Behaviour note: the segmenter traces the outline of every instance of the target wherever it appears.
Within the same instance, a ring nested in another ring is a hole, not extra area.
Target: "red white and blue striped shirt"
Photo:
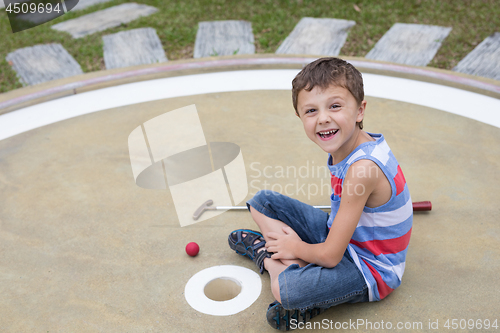
[[[331,213],[327,223],[330,229],[339,208],[341,197],[343,182],[350,166],[355,162],[362,159],[367,159],[375,162],[389,180],[392,191],[390,200],[381,206],[374,208],[364,207],[362,214],[348,246],[348,250],[355,263],[362,273],[369,288],[369,301],[377,301],[384,298],[400,285],[405,266],[406,255],[409,243],[412,228],[413,212],[411,197],[403,174],[397,161],[386,142],[382,134],[367,133],[376,140],[364,143],[360,145],[340,163],[332,165],[332,156],[328,156],[328,166],[330,170],[332,190],[331,201]],[[356,192],[355,188],[350,190]],[[372,170],[376,172],[381,170]]]

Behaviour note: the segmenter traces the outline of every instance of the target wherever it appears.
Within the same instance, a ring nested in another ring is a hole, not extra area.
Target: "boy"
[[[405,265],[405,259],[411,233],[413,212],[410,195],[402,172],[393,154],[381,134],[371,134],[362,130],[365,104],[361,73],[350,64],[338,58],[321,58],[307,65],[293,80],[292,99],[296,114],[302,122],[307,136],[327,153],[332,187],[330,214],[275,192],[259,191],[247,204],[252,217],[263,233],[244,229],[233,231],[228,238],[230,247],[238,253],[250,257],[262,271],[267,269],[271,278],[271,290],[277,301],[268,306],[267,321],[275,328],[285,330],[296,328],[331,306],[340,304],[381,300],[400,285]]]

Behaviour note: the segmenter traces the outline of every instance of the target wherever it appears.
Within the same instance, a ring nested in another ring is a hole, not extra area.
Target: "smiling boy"
[[[315,143],[328,154],[327,164],[331,174],[332,193],[330,214],[278,193],[269,191],[259,191],[247,204],[252,217],[262,232],[243,229],[233,231],[228,238],[230,247],[238,253],[250,257],[262,271],[267,269],[271,278],[271,290],[277,300],[268,307],[267,320],[274,328],[285,330],[296,328],[298,323],[305,322],[330,307],[340,304],[381,300],[400,285],[405,266],[405,260],[411,232],[413,212],[410,195],[401,169],[382,134],[368,133],[362,130],[366,106],[364,96],[362,76],[352,65],[338,58],[321,58],[307,65],[293,80],[292,99],[296,114],[302,122],[307,137]]]

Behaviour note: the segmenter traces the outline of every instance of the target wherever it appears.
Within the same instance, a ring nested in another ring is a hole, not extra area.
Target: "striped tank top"
[[[369,301],[380,301],[400,285],[405,266],[406,255],[409,243],[412,228],[413,212],[411,197],[403,174],[397,161],[386,142],[382,134],[367,133],[376,140],[367,142],[360,145],[340,163],[332,165],[332,156],[328,155],[328,165],[331,175],[332,194],[331,199],[331,213],[328,220],[328,228],[330,228],[338,210],[340,204],[343,181],[350,166],[355,162],[362,159],[367,159],[376,163],[390,182],[392,192],[390,200],[381,206],[374,208],[364,207],[362,214],[348,246],[348,251],[364,277],[369,289]],[[373,172],[378,172],[381,170],[369,170]],[[356,192],[356,188],[350,190]]]

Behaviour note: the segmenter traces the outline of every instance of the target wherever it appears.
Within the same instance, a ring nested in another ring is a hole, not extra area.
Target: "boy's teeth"
[[[331,130],[329,131],[323,132],[319,132],[319,133],[322,137],[326,135],[332,134],[337,132],[339,130]]]
[[[329,130],[331,131],[324,132],[320,132],[320,133],[325,135],[328,134],[333,134],[331,133],[335,132],[335,130]]]

